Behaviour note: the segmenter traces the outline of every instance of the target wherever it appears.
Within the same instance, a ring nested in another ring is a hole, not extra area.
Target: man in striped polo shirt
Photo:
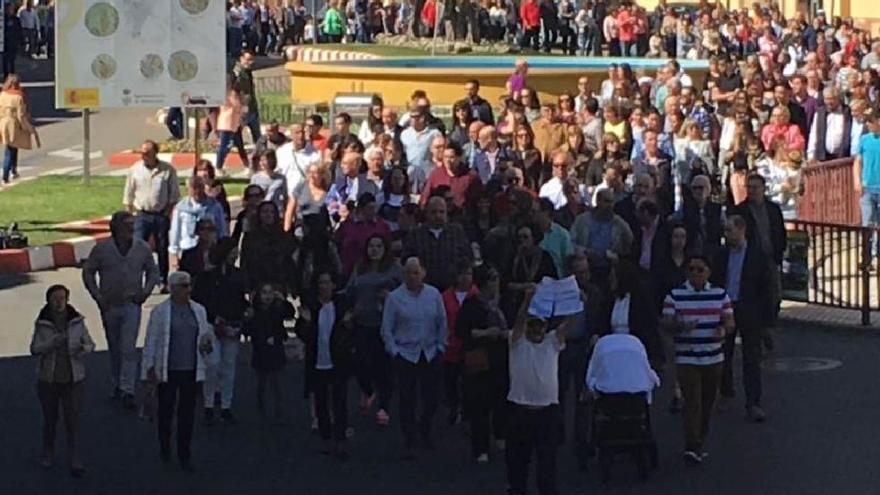
[[[711,273],[709,260],[703,256],[692,256],[687,263],[687,280],[685,284],[672,290],[666,297],[663,308],[664,324],[672,331],[674,338],[678,382],[683,396],[685,450],[684,461],[696,464],[702,463],[708,455],[704,448],[715,399],[718,391],[724,358],[723,349],[724,337],[735,328],[731,302],[723,288],[710,285],[708,281]]]

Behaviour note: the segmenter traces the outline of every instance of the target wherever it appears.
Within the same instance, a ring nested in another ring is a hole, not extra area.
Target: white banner
[[[67,108],[198,106],[219,106],[225,99],[226,64],[225,55],[225,0],[63,0],[56,3],[56,108]]]

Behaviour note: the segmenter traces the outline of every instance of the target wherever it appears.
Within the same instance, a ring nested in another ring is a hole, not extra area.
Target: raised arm
[[[518,312],[512,331],[510,339],[512,343],[516,342],[525,335],[526,323],[528,319],[528,309],[535,292],[534,286],[525,290],[524,295],[523,302]]]

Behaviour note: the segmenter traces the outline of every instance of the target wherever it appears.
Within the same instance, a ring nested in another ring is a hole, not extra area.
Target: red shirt
[[[350,275],[359,260],[363,258],[366,246],[367,240],[375,234],[379,234],[386,238],[390,236],[391,229],[389,225],[385,220],[378,218],[371,222],[366,222],[352,217],[341,223],[336,233],[336,239],[340,247],[340,255],[343,265],[343,270],[346,277]]]
[[[469,194],[473,193],[475,189],[481,187],[481,182],[477,174],[473,171],[453,176],[449,175],[445,167],[438,167],[432,171],[427,181],[420,199],[420,203],[424,206],[430,197],[433,190],[438,187],[445,185],[450,187],[452,191],[454,199],[454,204],[459,208],[464,207]]]
[[[322,152],[326,150],[328,145],[328,138],[327,134],[330,134],[323,128],[319,133],[311,138],[311,143],[315,149]]]
[[[427,0],[423,6],[423,8],[420,14],[422,22],[426,25],[433,28],[435,24],[437,10],[435,4],[434,0]]]
[[[447,346],[446,351],[443,357],[443,361],[455,363],[463,361],[463,341],[456,335],[456,325],[461,306],[456,296],[455,287],[451,287],[442,293],[442,297],[447,318],[448,332]],[[465,299],[470,296],[477,293],[476,287],[472,287],[467,293]]]
[[[619,31],[619,38],[621,42],[633,42],[636,38],[635,30],[636,26],[636,19],[632,17],[628,10],[622,10],[617,16],[618,27]]]
[[[526,30],[536,28],[540,26],[540,10],[537,2],[531,1],[527,1],[522,4],[520,10],[520,15],[524,29]]]

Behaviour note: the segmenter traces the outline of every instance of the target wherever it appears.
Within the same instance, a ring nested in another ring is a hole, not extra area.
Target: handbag
[[[489,370],[489,359],[487,351],[481,347],[464,352],[464,368],[466,373],[470,374],[482,372]]]

